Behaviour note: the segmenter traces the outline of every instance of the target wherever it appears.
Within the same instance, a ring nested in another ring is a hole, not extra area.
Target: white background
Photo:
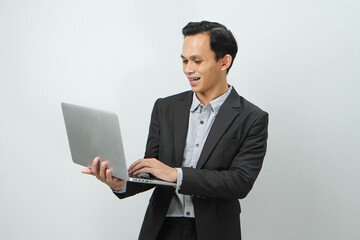
[[[119,114],[127,160],[130,163],[143,156],[152,106],[156,99],[191,89],[182,71],[180,56],[183,38],[180,30],[190,21],[210,20],[222,23],[232,31],[238,41],[239,51],[227,80],[243,96],[270,113],[268,150],[262,171],[251,193],[243,200],[241,217],[243,240],[360,239],[360,196],[359,121],[360,33],[359,2],[355,0],[251,1],[78,1],[36,1],[0,0],[0,239],[137,239],[150,192],[124,200],[118,200],[107,187],[92,177],[80,174],[81,167],[72,163],[60,106],[62,101],[113,111]]]

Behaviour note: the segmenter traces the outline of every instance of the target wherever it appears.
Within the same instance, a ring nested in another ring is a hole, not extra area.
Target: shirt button
[[[199,147],[199,144],[194,145],[197,147]]]
[[[200,123],[203,124],[204,124],[204,121],[201,120]]]
[[[185,213],[187,214],[185,215],[190,216],[190,212],[189,211]]]

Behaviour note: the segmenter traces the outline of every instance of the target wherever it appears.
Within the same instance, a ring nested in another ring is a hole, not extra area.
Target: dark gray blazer
[[[241,211],[238,199],[244,198],[250,191],[261,169],[266,150],[268,114],[242,97],[233,89],[229,96],[221,107],[208,136],[196,168],[190,168],[182,167],[183,173],[183,182],[179,192],[183,194],[192,195],[194,207],[196,227],[199,240],[241,239],[240,222],[239,215]],[[153,109],[145,154],[145,158],[156,158],[168,165],[174,167],[181,167],[182,163],[188,126],[190,107],[192,103],[192,90],[165,98],[157,100]],[[155,240],[166,214],[175,190],[171,187],[156,186],[150,199],[139,237],[140,240]],[[154,187],[153,185],[128,182],[126,194],[115,194],[120,198],[125,198]]]

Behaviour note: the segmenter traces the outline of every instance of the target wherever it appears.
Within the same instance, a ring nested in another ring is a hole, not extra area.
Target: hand
[[[169,167],[169,166],[154,158],[149,158],[147,159],[140,159],[135,162],[129,167],[128,171],[130,174],[137,175],[143,173],[149,173],[153,175],[162,180],[170,182],[176,182],[177,180],[177,172],[176,168]]]
[[[112,177],[112,171],[109,169],[107,169],[107,164],[106,162],[102,162],[99,170],[99,165],[100,159],[99,157],[95,157],[92,164],[91,168],[85,168],[80,171],[84,174],[92,175],[96,176],[96,178],[106,184],[115,191],[119,191],[123,188],[126,181],[115,177]]]

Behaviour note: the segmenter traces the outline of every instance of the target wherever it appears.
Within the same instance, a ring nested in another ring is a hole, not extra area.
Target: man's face
[[[196,93],[207,95],[222,86],[221,77],[224,72],[221,68],[222,66],[222,61],[216,61],[215,54],[210,47],[210,36],[205,33],[201,33],[194,35],[185,37],[183,45],[183,49],[181,57],[183,61],[183,70],[189,81],[191,86],[192,90]]]

